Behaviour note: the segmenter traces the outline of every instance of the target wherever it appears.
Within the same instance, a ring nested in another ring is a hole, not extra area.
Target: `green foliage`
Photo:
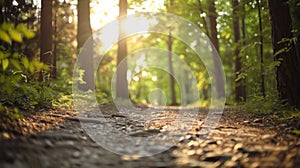
[[[12,109],[5,106],[1,103],[0,104],[0,123],[7,122],[9,120],[14,119],[18,119],[23,118],[23,115],[19,112],[18,108],[14,108]]]
[[[0,40],[1,40],[5,42],[10,44],[11,42],[10,38],[7,32],[4,31],[0,29]]]
[[[300,136],[300,130],[296,129],[294,130],[292,130],[291,133],[296,134],[294,135]]]
[[[280,111],[284,110],[287,106],[287,105],[283,100],[279,100],[278,95],[277,97],[276,93],[272,93],[274,94],[268,94],[264,99],[264,97],[259,95],[251,96],[248,100],[243,106],[244,110],[253,114],[260,115],[274,114],[274,111]]]
[[[276,52],[274,56],[277,56],[283,53],[289,52],[291,49],[293,44],[296,43],[297,39],[298,38],[283,38],[282,40],[277,43],[280,44],[286,44],[283,46],[287,46],[283,48]]]
[[[51,105],[48,103],[50,98],[49,95],[54,95],[54,93],[51,94],[51,90],[46,87],[46,83],[39,83],[37,80],[40,71],[45,70],[49,70],[47,66],[35,60],[29,60],[26,56],[19,52],[14,52],[10,46],[15,42],[21,43],[27,38],[33,38],[34,34],[31,30],[28,30],[22,23],[16,26],[11,23],[4,23],[0,25],[0,33],[5,34],[5,38],[0,39],[10,45],[4,45],[0,46],[0,103],[1,119],[3,122],[4,118],[18,118],[22,116],[19,112],[19,109],[25,109],[27,110],[35,108],[42,105],[42,106]]]
[[[57,80],[53,80],[49,83],[49,87],[53,94],[51,101],[52,106],[56,108],[72,108],[73,106],[72,84],[72,78],[70,74],[69,75],[68,70],[67,68],[63,68],[61,71],[59,78]],[[81,77],[77,80],[82,81],[82,77]],[[73,80],[77,81],[74,79],[73,79]]]
[[[109,104],[113,102],[111,95],[104,92],[100,92],[102,91],[100,89],[96,89],[96,98],[98,103],[101,104]]]
[[[32,39],[35,35],[35,33],[27,28],[24,24],[19,24],[16,26],[12,23],[5,22],[1,24],[0,29],[0,40],[1,40],[9,44],[13,43],[11,42],[16,42],[21,43],[23,42],[23,38],[30,39]]]

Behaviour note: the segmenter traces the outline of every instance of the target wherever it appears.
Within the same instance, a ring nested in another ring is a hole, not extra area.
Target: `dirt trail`
[[[1,140],[0,145],[0,167],[4,168],[9,167],[82,167],[90,168],[97,167],[126,167],[130,168],[151,167],[297,167],[300,163],[300,138],[285,132],[290,129],[288,125],[281,124],[277,125],[272,124],[265,118],[248,119],[240,112],[235,112],[228,110],[223,113],[222,118],[215,130],[209,135],[201,133],[201,124],[195,127],[187,134],[179,138],[178,142],[175,146],[164,152],[154,156],[142,158],[117,155],[106,150],[91,140],[74,116],[69,113],[64,115],[58,114],[50,115],[52,119],[57,118],[60,120],[65,119],[65,121],[60,123],[55,123],[55,127],[49,130],[43,131],[36,134],[24,136],[17,136],[17,138],[8,140]],[[107,107],[105,116],[113,119],[123,131],[130,130],[134,136],[141,132],[145,137],[151,134],[142,128],[136,123],[133,123],[125,117],[121,115],[116,115],[113,109]],[[153,126],[157,126],[157,129],[162,129],[161,123],[157,122]],[[167,113],[169,116],[173,113]]]

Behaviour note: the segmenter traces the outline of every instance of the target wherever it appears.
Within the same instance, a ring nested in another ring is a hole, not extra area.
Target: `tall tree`
[[[58,34],[57,30],[58,20],[57,22],[58,17],[59,5],[58,7],[59,3],[58,0],[54,0],[54,8],[55,6],[54,13],[54,21],[53,34],[54,38],[53,43],[53,65],[52,74],[54,79],[58,78],[57,77],[57,70],[56,66],[57,58],[57,53],[58,41],[57,34]]]
[[[239,2],[238,0],[234,0],[232,1],[233,17],[233,23],[234,37],[234,41],[237,45],[235,48],[234,52],[235,60],[235,73],[236,77],[235,90],[235,99],[237,102],[244,101],[245,99],[244,83],[242,78],[240,78],[240,74],[242,71],[242,63],[240,55],[240,48],[238,44],[239,43],[241,39],[240,30],[240,22],[238,14],[239,14]]]
[[[52,67],[53,62],[52,61],[52,0],[42,0],[41,3],[41,28],[40,47],[40,61],[49,66]],[[40,78],[41,80],[44,78]]]
[[[242,36],[243,44],[242,42],[243,47],[247,45],[246,42],[246,13],[245,4],[246,0],[242,0],[241,3],[242,3],[241,6],[241,11],[242,15],[241,20],[242,27],[241,25],[242,32]],[[243,94],[243,100],[246,101],[247,99],[247,90],[246,86],[247,81],[247,77],[244,77],[241,82],[243,87],[243,91],[242,96]]]
[[[172,37],[171,30],[170,30],[168,38],[168,68],[170,75],[169,73],[170,79],[170,87],[171,101],[171,105],[175,105],[177,104],[176,99],[175,84],[175,80],[173,74],[174,76],[174,71],[172,57],[172,50],[173,42]]]
[[[263,32],[262,18],[261,11],[261,4],[260,0],[256,0],[258,12],[259,24],[259,33],[260,41],[259,48],[260,46],[259,51],[260,60],[261,74],[260,72],[261,78],[261,85],[260,83],[261,92],[264,98],[266,96],[265,91],[265,77],[264,72],[265,74],[264,69],[264,55],[263,53],[264,49]]]
[[[124,25],[124,20],[120,20],[119,27],[119,34],[117,62],[117,69],[116,76],[117,74],[116,81],[116,97],[119,98],[129,98],[128,84],[127,77],[127,62],[126,58],[127,52],[127,41],[124,37],[124,39],[121,38],[125,36]],[[127,0],[119,0],[119,18],[121,18],[127,15],[127,9],[128,3],[127,5]]]
[[[4,9],[4,1],[0,1],[0,23],[2,24],[4,21],[4,16],[5,16],[3,11]]]
[[[174,70],[172,58],[173,41],[172,36],[172,27],[169,27],[169,32],[167,45],[168,47],[168,61],[169,79],[170,79],[169,82],[170,91],[171,105],[175,105],[177,104],[176,99],[175,83],[174,74]],[[167,11],[169,12],[173,12],[173,10],[174,0],[169,0],[167,4]]]
[[[85,83],[79,85],[79,89],[86,91],[91,89],[92,91],[94,88],[94,84],[93,63],[93,43],[91,38],[87,47],[86,45],[86,48],[82,48],[84,44],[92,34],[92,31],[90,21],[90,9],[89,0],[78,0],[78,7],[77,5],[78,13],[78,23],[77,38],[77,42],[78,46],[77,47],[84,57],[83,58],[79,60],[80,64],[80,69],[84,70],[83,81],[84,79]]]
[[[210,26],[210,34],[209,36],[217,52],[218,53],[213,52],[214,72],[215,77],[216,85],[217,96],[220,98],[223,97],[223,98],[225,97],[225,93],[223,88],[224,83],[224,79],[222,79],[221,70],[221,63],[218,58],[219,56],[218,54],[220,53],[219,48],[218,30],[217,29],[217,14],[215,4],[215,0],[209,0],[208,3],[208,14]]]
[[[208,14],[210,26],[210,37],[212,42],[218,53],[219,53],[219,43],[217,27],[217,14],[215,4],[215,0],[208,0]]]
[[[292,19],[290,15],[290,10],[286,1],[280,0],[268,0],[269,9],[272,29],[272,38],[273,48],[276,60],[280,62],[280,65],[276,69],[277,90],[281,99],[287,100],[290,105],[300,108],[300,73],[300,62],[297,56],[297,44],[299,47],[299,41],[299,37],[296,37],[298,41],[290,40],[296,38],[293,36],[292,29],[293,31]]]

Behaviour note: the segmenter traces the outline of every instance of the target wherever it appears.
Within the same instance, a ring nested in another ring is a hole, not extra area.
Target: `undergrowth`
[[[283,111],[290,107],[288,107],[288,105],[278,98],[278,96],[274,93],[275,94],[270,94],[265,97],[258,95],[253,96],[249,97],[249,98],[246,103],[243,104],[243,109],[248,112],[255,115],[270,115],[276,113],[280,111]]]
[[[254,96],[249,99],[243,106],[243,110],[253,117],[266,117],[270,118],[274,120],[278,123],[283,123],[291,127],[290,133],[300,136],[300,110],[290,106],[285,102],[287,101],[281,100],[279,99],[276,94],[272,94],[265,97],[265,98],[261,96]]]
[[[31,39],[35,36],[34,32],[26,28],[25,24],[2,23],[0,26],[0,123],[8,122],[19,119],[23,117],[21,111],[36,111],[42,108],[58,108],[65,107],[70,108],[73,106],[72,91],[72,78],[70,74],[63,70],[58,79],[54,80],[50,78],[49,73],[50,67],[42,63],[35,59],[29,59],[30,56],[24,55],[23,51],[13,46],[20,45],[25,45],[25,40]]]

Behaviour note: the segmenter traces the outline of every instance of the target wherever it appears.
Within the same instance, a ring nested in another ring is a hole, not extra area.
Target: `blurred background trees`
[[[3,106],[20,106],[28,108],[23,102],[31,102],[30,108],[34,108],[45,101],[52,103],[53,97],[70,95],[71,77],[76,58],[86,40],[102,26],[116,19],[120,16],[137,12],[168,12],[176,14],[190,21],[199,27],[210,39],[221,56],[222,63],[226,74],[226,95],[219,90],[220,96],[226,96],[228,104],[243,103],[259,111],[271,111],[286,104],[299,108],[300,102],[300,76],[299,13],[300,4],[299,0],[277,0],[272,1],[254,0],[190,0],[186,1],[170,0],[116,0],[109,1],[101,0],[82,1],[72,0],[51,0],[47,1],[35,0],[0,0],[0,57],[1,71],[0,78],[1,96],[0,101]],[[116,67],[125,56],[142,48],[153,47],[162,48],[177,55],[190,66],[198,81],[197,86],[201,95],[200,106],[209,106],[211,80],[203,63],[187,45],[177,39],[170,36],[154,34],[146,35],[134,35],[114,45],[105,55],[99,67],[94,67],[91,58],[86,58],[86,76],[82,79],[87,83],[82,85],[82,90],[96,89],[99,102],[108,102],[112,100],[111,81],[113,74],[117,72]],[[139,103],[149,103],[148,96],[152,89],[161,88],[167,97],[167,105],[177,104],[181,98],[180,91],[176,82],[172,84],[172,79],[168,73],[155,69],[144,69],[140,66],[138,71],[129,68],[133,66],[128,60],[128,65],[117,74],[124,81],[119,81],[117,96],[121,97],[129,94],[132,101]],[[169,59],[170,66],[176,74],[181,75],[187,84],[191,78],[185,69],[176,64],[169,55],[156,55],[149,53],[142,58],[152,61]],[[43,77],[42,82],[38,82],[42,71],[47,73]],[[94,80],[93,69],[98,69]],[[217,67],[221,64],[215,61],[213,66]],[[192,105],[200,102],[188,102]],[[95,80],[95,88],[91,84]],[[215,79],[221,81],[225,79]],[[190,89],[186,87],[181,89]]]

